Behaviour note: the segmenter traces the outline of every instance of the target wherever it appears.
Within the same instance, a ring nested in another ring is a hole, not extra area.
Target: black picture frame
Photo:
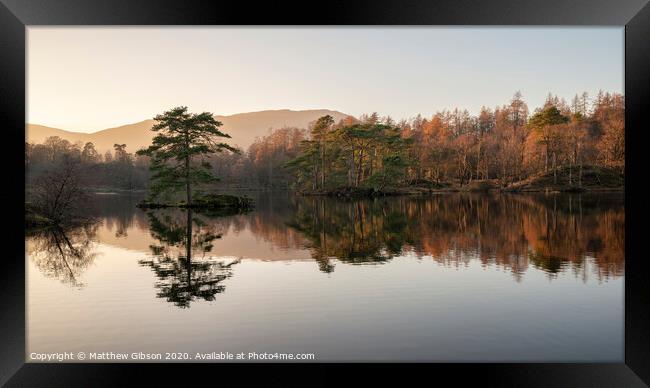
[[[3,235],[8,248],[4,251],[0,285],[0,384],[11,386],[103,386],[128,385],[134,378],[146,376],[148,383],[181,381],[186,383],[189,376],[222,376],[226,370],[241,381],[253,377],[267,381],[340,382],[343,376],[331,369],[335,366],[357,374],[358,381],[395,378],[403,382],[414,373],[433,381],[451,377],[454,385],[472,382],[490,386],[585,386],[640,387],[650,385],[650,276],[648,260],[644,255],[644,233],[648,212],[643,187],[647,176],[643,155],[647,147],[644,136],[648,129],[648,103],[650,96],[650,7],[647,0],[537,0],[524,2],[513,0],[474,1],[466,0],[426,2],[401,0],[307,3],[265,3],[164,0],[0,0],[0,123],[3,135],[4,179],[9,184],[1,193],[7,227]],[[24,198],[24,156],[26,86],[25,27],[39,25],[210,25],[214,24],[238,25],[335,25],[534,25],[625,26],[626,169],[625,362],[617,364],[433,364],[403,365],[395,373],[385,365],[300,364],[311,376],[306,380],[297,378],[294,372],[296,365],[278,364],[263,364],[259,373],[245,372],[252,364],[164,364],[47,364],[25,363],[25,281],[24,236],[16,226],[24,221],[24,211],[18,205]]]

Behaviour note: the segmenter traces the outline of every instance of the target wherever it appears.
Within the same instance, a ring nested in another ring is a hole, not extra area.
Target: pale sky
[[[222,115],[272,109],[332,109],[356,116],[375,111],[399,120],[420,114],[427,117],[442,109],[458,107],[476,115],[482,105],[493,107],[508,102],[516,90],[520,90],[530,109],[540,106],[549,92],[569,100],[577,93],[587,91],[592,97],[600,90],[624,93],[624,27],[508,27],[322,27],[279,28],[275,27],[28,27],[27,35],[27,122],[81,132],[90,132],[149,119],[173,106],[186,105],[194,112],[207,111]]]

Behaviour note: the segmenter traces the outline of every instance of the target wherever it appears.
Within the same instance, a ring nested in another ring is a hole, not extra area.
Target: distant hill
[[[337,121],[350,116],[337,111],[327,110],[307,110],[295,111],[286,109],[284,110],[270,110],[237,114],[226,116],[214,116],[217,120],[223,122],[222,131],[231,135],[232,139],[227,142],[232,145],[237,145],[245,149],[258,137],[268,134],[270,128],[277,129],[287,126],[303,128],[307,128],[310,123],[322,116],[329,114]],[[26,131],[26,140],[31,143],[42,143],[48,136],[58,136],[73,143],[79,141],[83,143],[93,142],[97,150],[102,153],[113,149],[114,144],[127,144],[128,152],[134,152],[141,148],[149,145],[155,133],[150,129],[154,122],[153,120],[144,120],[144,121],[90,133],[75,132],[33,124],[27,124]]]

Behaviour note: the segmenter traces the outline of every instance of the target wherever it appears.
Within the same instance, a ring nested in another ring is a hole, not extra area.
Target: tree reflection
[[[298,201],[293,218],[286,224],[305,235],[307,247],[323,272],[333,272],[335,259],[347,263],[383,263],[396,256],[411,253],[420,258],[430,258],[442,265],[459,267],[469,265],[470,261],[476,259],[484,266],[495,265],[509,270],[518,282],[531,264],[554,278],[559,273],[571,270],[577,276],[587,279],[587,261],[593,261],[595,273],[599,280],[622,275],[624,268],[624,207],[622,201],[613,196],[565,195],[481,195],[458,194],[419,198],[392,198],[344,202],[325,198],[304,198]]]
[[[334,268],[332,259],[351,264],[377,264],[385,262],[401,252],[402,246],[409,241],[407,233],[407,219],[405,214],[397,209],[388,208],[383,201],[374,200],[350,202],[346,201],[330,201],[319,198],[308,198],[300,203],[292,220],[288,222],[289,226],[301,232],[308,241],[308,245],[312,252],[312,256],[318,263],[321,270],[325,272],[332,272]]]
[[[91,222],[73,227],[56,226],[32,233],[28,236],[27,244],[29,257],[35,265],[45,276],[58,279],[63,283],[80,288],[84,285],[80,278],[82,274],[94,261],[96,254],[93,250],[93,242],[97,229],[97,224]]]
[[[148,212],[151,235],[160,243],[150,246],[153,256],[150,260],[140,260],[140,265],[151,267],[158,279],[154,286],[158,289],[157,297],[163,298],[179,307],[190,307],[190,303],[196,299],[211,301],[215,299],[215,295],[224,291],[226,287],[221,283],[232,275],[232,266],[239,263],[238,259],[227,264],[208,255],[212,250],[214,241],[222,237],[217,231],[214,224],[207,221],[190,209],[186,211],[176,210],[165,210]]]
[[[451,194],[416,197],[399,197],[344,201],[330,198],[298,197],[287,194],[263,196],[256,200],[256,211],[245,214],[200,214],[168,209],[145,213],[111,197],[110,206],[97,217],[112,231],[149,230],[156,242],[150,247],[153,257],[141,262],[156,273],[159,296],[184,307],[189,306],[192,299],[211,300],[223,289],[223,281],[232,274],[232,265],[212,255],[213,246],[222,234],[246,231],[280,249],[301,256],[305,248],[323,273],[332,273],[338,264],[367,265],[385,264],[399,255],[432,261],[444,267],[463,268],[477,263],[485,268],[494,267],[503,269],[519,282],[530,269],[543,271],[551,280],[561,274],[570,274],[586,282],[591,276],[600,281],[623,275],[625,260],[625,216],[623,195],[617,194],[543,195],[512,195],[496,194]],[[60,232],[49,231],[45,235],[28,239],[44,253],[36,258],[52,275],[76,285],[83,268],[84,258],[90,254],[90,237],[81,229],[66,228],[64,234],[71,244],[67,244]],[[245,248],[256,248],[255,257],[268,258],[268,243]]]

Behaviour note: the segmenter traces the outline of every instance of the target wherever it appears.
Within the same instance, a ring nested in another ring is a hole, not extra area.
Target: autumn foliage
[[[563,99],[549,95],[544,106],[530,112],[521,94],[517,92],[509,103],[494,109],[483,107],[477,116],[471,116],[467,110],[443,110],[426,119],[421,116],[398,122],[389,117],[380,118],[376,113],[325,125],[316,123],[307,138],[301,142],[301,153],[287,164],[295,179],[294,185],[302,189],[325,190],[340,186],[381,188],[422,183],[464,186],[474,181],[495,180],[503,187],[540,172],[555,172],[568,167],[571,175],[569,184],[580,186],[583,165],[598,165],[624,171],[624,100],[622,95],[600,92],[592,104],[586,93],[575,97],[570,105]]]

